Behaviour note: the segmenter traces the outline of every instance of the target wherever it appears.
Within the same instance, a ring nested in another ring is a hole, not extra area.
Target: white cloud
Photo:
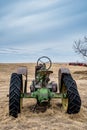
[[[39,31],[45,29],[43,30],[54,27],[61,28],[67,25],[71,24],[76,21],[81,19],[81,17],[83,18],[87,16],[87,13],[83,14],[78,14],[71,16],[69,16],[69,17],[65,15],[66,16],[61,16],[61,14],[57,12],[59,12],[62,10],[58,9],[53,9],[55,10],[51,10],[47,12],[41,12],[40,14],[40,12],[36,14],[21,16],[21,13],[19,18],[18,16],[17,18],[16,12],[12,13],[13,14],[8,14],[8,15],[1,18],[0,25],[1,25],[0,28],[1,30],[14,29],[14,32],[16,28],[16,31],[19,27],[20,28],[22,29],[19,31],[24,32],[22,31],[27,32],[25,33],[29,32],[28,33],[30,32],[31,33]],[[56,15],[56,18],[54,18],[54,15]],[[23,27],[23,31],[22,30]]]

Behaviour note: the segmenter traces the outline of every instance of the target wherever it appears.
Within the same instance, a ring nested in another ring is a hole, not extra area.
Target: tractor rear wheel
[[[12,73],[10,82],[9,97],[9,115],[10,115],[16,118],[18,116],[18,112],[19,114],[21,110],[21,98],[20,97],[22,89],[22,75],[21,74],[13,73]]]
[[[64,95],[64,93],[68,95],[67,96],[66,98],[62,98],[62,105],[65,111],[70,114],[74,114],[79,112],[80,110],[81,104],[81,100],[78,92],[76,83],[73,79],[70,74],[63,74],[62,81],[62,90],[61,91]]]

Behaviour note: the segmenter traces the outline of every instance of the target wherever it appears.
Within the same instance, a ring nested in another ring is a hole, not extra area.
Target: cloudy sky
[[[1,63],[14,62],[36,62],[37,58],[44,55],[50,57],[53,62],[63,62],[80,61],[82,60],[80,56],[75,53],[73,47],[74,41],[80,39],[84,38],[84,36],[87,36],[87,0],[0,0],[0,61]]]

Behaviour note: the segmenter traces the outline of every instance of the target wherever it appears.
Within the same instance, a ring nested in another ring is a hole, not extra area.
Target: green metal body
[[[36,98],[37,100],[37,102],[41,103],[45,102],[49,102],[52,98],[67,98],[67,94],[65,93],[66,94],[52,92],[47,88],[44,87],[44,88],[37,89],[37,91],[30,93],[23,93],[21,94],[21,98]]]

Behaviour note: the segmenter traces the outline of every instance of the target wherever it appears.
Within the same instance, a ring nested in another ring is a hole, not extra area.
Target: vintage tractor
[[[49,75],[53,73],[53,71],[49,70],[51,68],[52,64],[52,63],[49,57],[43,56],[44,57],[40,57],[37,61],[37,65],[35,67],[35,78],[32,82],[30,86],[30,92],[27,92],[28,88],[27,87],[27,73],[28,75],[27,67],[19,67],[17,73],[12,73],[10,81],[9,96],[9,115],[14,116],[12,117],[17,117],[19,112],[20,113],[21,113],[23,102],[23,98],[36,98],[36,106],[46,106],[51,103],[50,102],[52,98],[61,98],[62,102],[62,107],[64,111],[70,114],[74,114],[79,112],[80,110],[81,104],[81,100],[78,92],[76,83],[73,79],[70,73],[69,69],[65,68],[60,68],[58,72],[58,80],[59,84],[55,83],[54,81],[50,81]]]

